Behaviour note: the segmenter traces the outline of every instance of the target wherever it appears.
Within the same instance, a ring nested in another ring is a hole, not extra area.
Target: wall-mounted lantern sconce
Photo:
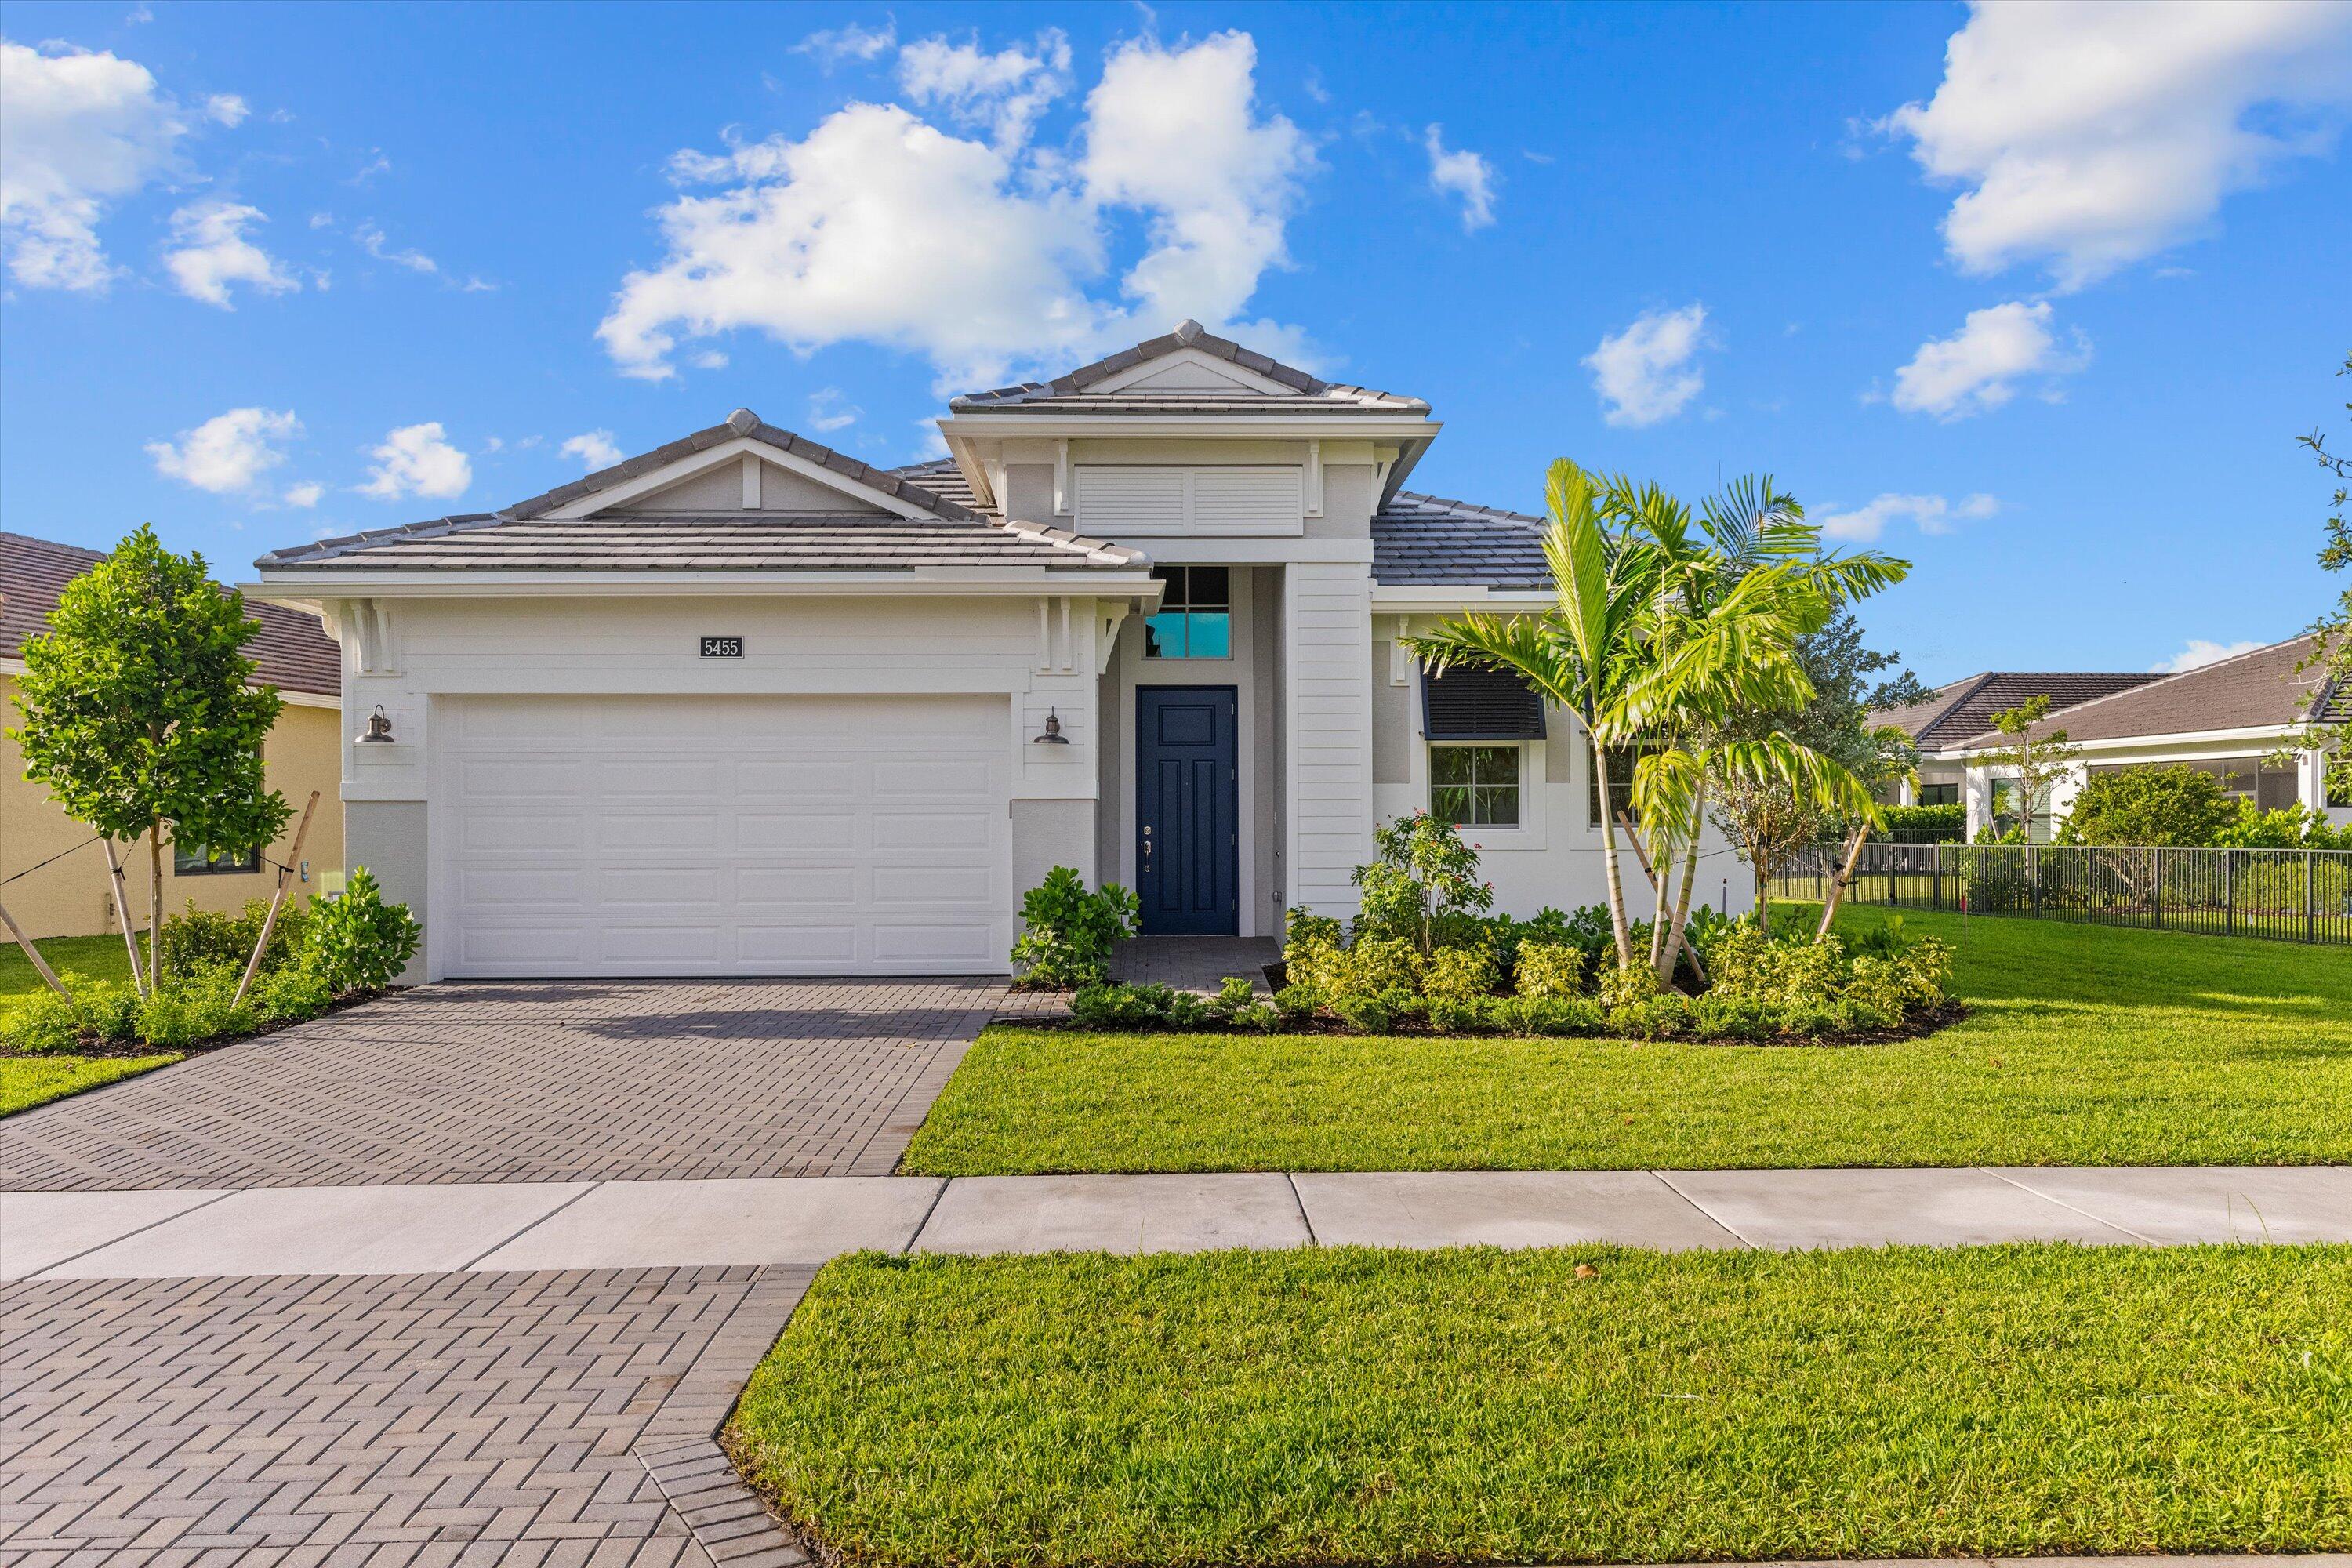
[[[368,720],[365,732],[357,738],[360,743],[390,743],[394,742],[393,726],[382,705],[378,703]]]
[[[1066,745],[1070,743],[1066,736],[1062,735],[1056,710],[1050,710],[1042,733],[1034,739],[1033,744]]]

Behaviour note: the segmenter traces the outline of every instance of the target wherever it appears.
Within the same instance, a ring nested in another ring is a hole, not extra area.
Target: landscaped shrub
[[[1108,961],[1118,942],[1135,934],[1140,902],[1134,893],[1114,883],[1090,892],[1075,868],[1056,865],[1023,900],[1023,913],[1026,929],[1012,949],[1012,961],[1022,967],[1026,983],[1056,989],[1101,984],[1107,978]]]
[[[1436,950],[1438,924],[1458,924],[1446,918],[1479,914],[1492,906],[1492,886],[1477,879],[1477,850],[1452,826],[1422,811],[1375,827],[1375,860],[1354,869],[1353,879],[1360,892],[1360,910],[1354,926],[1358,943],[1369,937],[1403,940],[1425,956]]]
[[[228,964],[244,969],[268,914],[268,901],[254,898],[236,913],[199,910],[192,899],[184,912],[167,918],[163,929],[162,966],[166,972],[184,973],[206,965]],[[280,910],[262,961],[265,973],[298,960],[308,943],[310,910],[289,900]]]
[[[2215,847],[2294,849],[2352,848],[2352,823],[2339,828],[2330,823],[2324,813],[2298,805],[2262,811],[2243,799],[2236,802],[2236,813],[2206,841]]]
[[[1499,969],[1492,951],[1484,945],[1440,948],[1426,962],[1421,993],[1433,1001],[1467,1002],[1494,994],[1499,986]]]
[[[2150,764],[2091,774],[2083,784],[2054,837],[2067,845],[2165,847],[2208,845],[2235,815],[2235,805],[2213,773],[2184,764]]]
[[[297,926],[302,944],[281,951],[274,931],[265,966],[240,1001],[235,995],[259,926],[257,903],[238,916],[176,917],[165,926],[167,944],[175,927],[181,931],[182,966],[168,964],[156,994],[142,999],[132,988],[71,973],[63,976],[70,998],[45,991],[27,997],[0,1017],[0,1047],[26,1053],[54,1053],[138,1044],[179,1049],[318,1017],[340,996],[389,985],[416,951],[423,931],[404,905],[384,903],[372,876],[357,868],[341,899],[319,902]]]
[[[1899,841],[1923,842],[1939,835],[1958,842],[1966,833],[1967,805],[1963,803],[1944,803],[1931,805],[1898,805],[1885,807],[1885,835]]]
[[[1583,948],[1560,942],[1523,941],[1517,946],[1514,977],[1516,993],[1521,997],[1555,998],[1581,994],[1589,966]]]

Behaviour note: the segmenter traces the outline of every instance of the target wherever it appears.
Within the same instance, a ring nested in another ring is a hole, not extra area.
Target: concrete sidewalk
[[[0,1279],[110,1279],[814,1265],[856,1248],[955,1254],[1096,1250],[1127,1254],[1311,1245],[1538,1247],[1602,1241],[1639,1247],[1798,1248],[2062,1240],[2097,1244],[2352,1241],[2352,1167],[2325,1167],[1150,1174],[958,1178],[859,1177],[466,1184],[0,1194]]]

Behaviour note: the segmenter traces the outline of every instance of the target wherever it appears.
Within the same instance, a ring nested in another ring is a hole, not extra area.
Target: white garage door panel
[[[901,973],[1002,972],[1011,934],[1008,710],[1004,698],[483,698],[450,699],[435,709],[439,751],[432,833],[437,864],[431,908],[437,960],[449,975]]]

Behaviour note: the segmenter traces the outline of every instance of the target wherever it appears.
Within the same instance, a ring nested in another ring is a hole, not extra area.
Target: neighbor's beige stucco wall
[[[93,835],[49,800],[46,786],[24,778],[24,759],[17,742],[0,734],[0,877],[12,877],[64,850],[64,858],[0,888],[0,900],[34,938],[104,934],[116,930],[102,849],[95,845],[75,849]],[[286,861],[302,805],[314,787],[322,796],[303,847],[311,878],[290,889],[289,898],[305,898],[320,889],[322,874],[341,871],[343,849],[339,710],[288,703],[264,748],[266,778],[295,808],[296,815],[267,858]],[[234,910],[252,898],[267,898],[274,886],[268,863],[257,873],[179,877],[173,873],[167,841],[161,900],[167,915],[193,901],[202,910]],[[148,908],[147,862],[143,844],[127,856],[132,910],[143,924]],[[20,724],[14,676],[0,673],[0,731]]]

